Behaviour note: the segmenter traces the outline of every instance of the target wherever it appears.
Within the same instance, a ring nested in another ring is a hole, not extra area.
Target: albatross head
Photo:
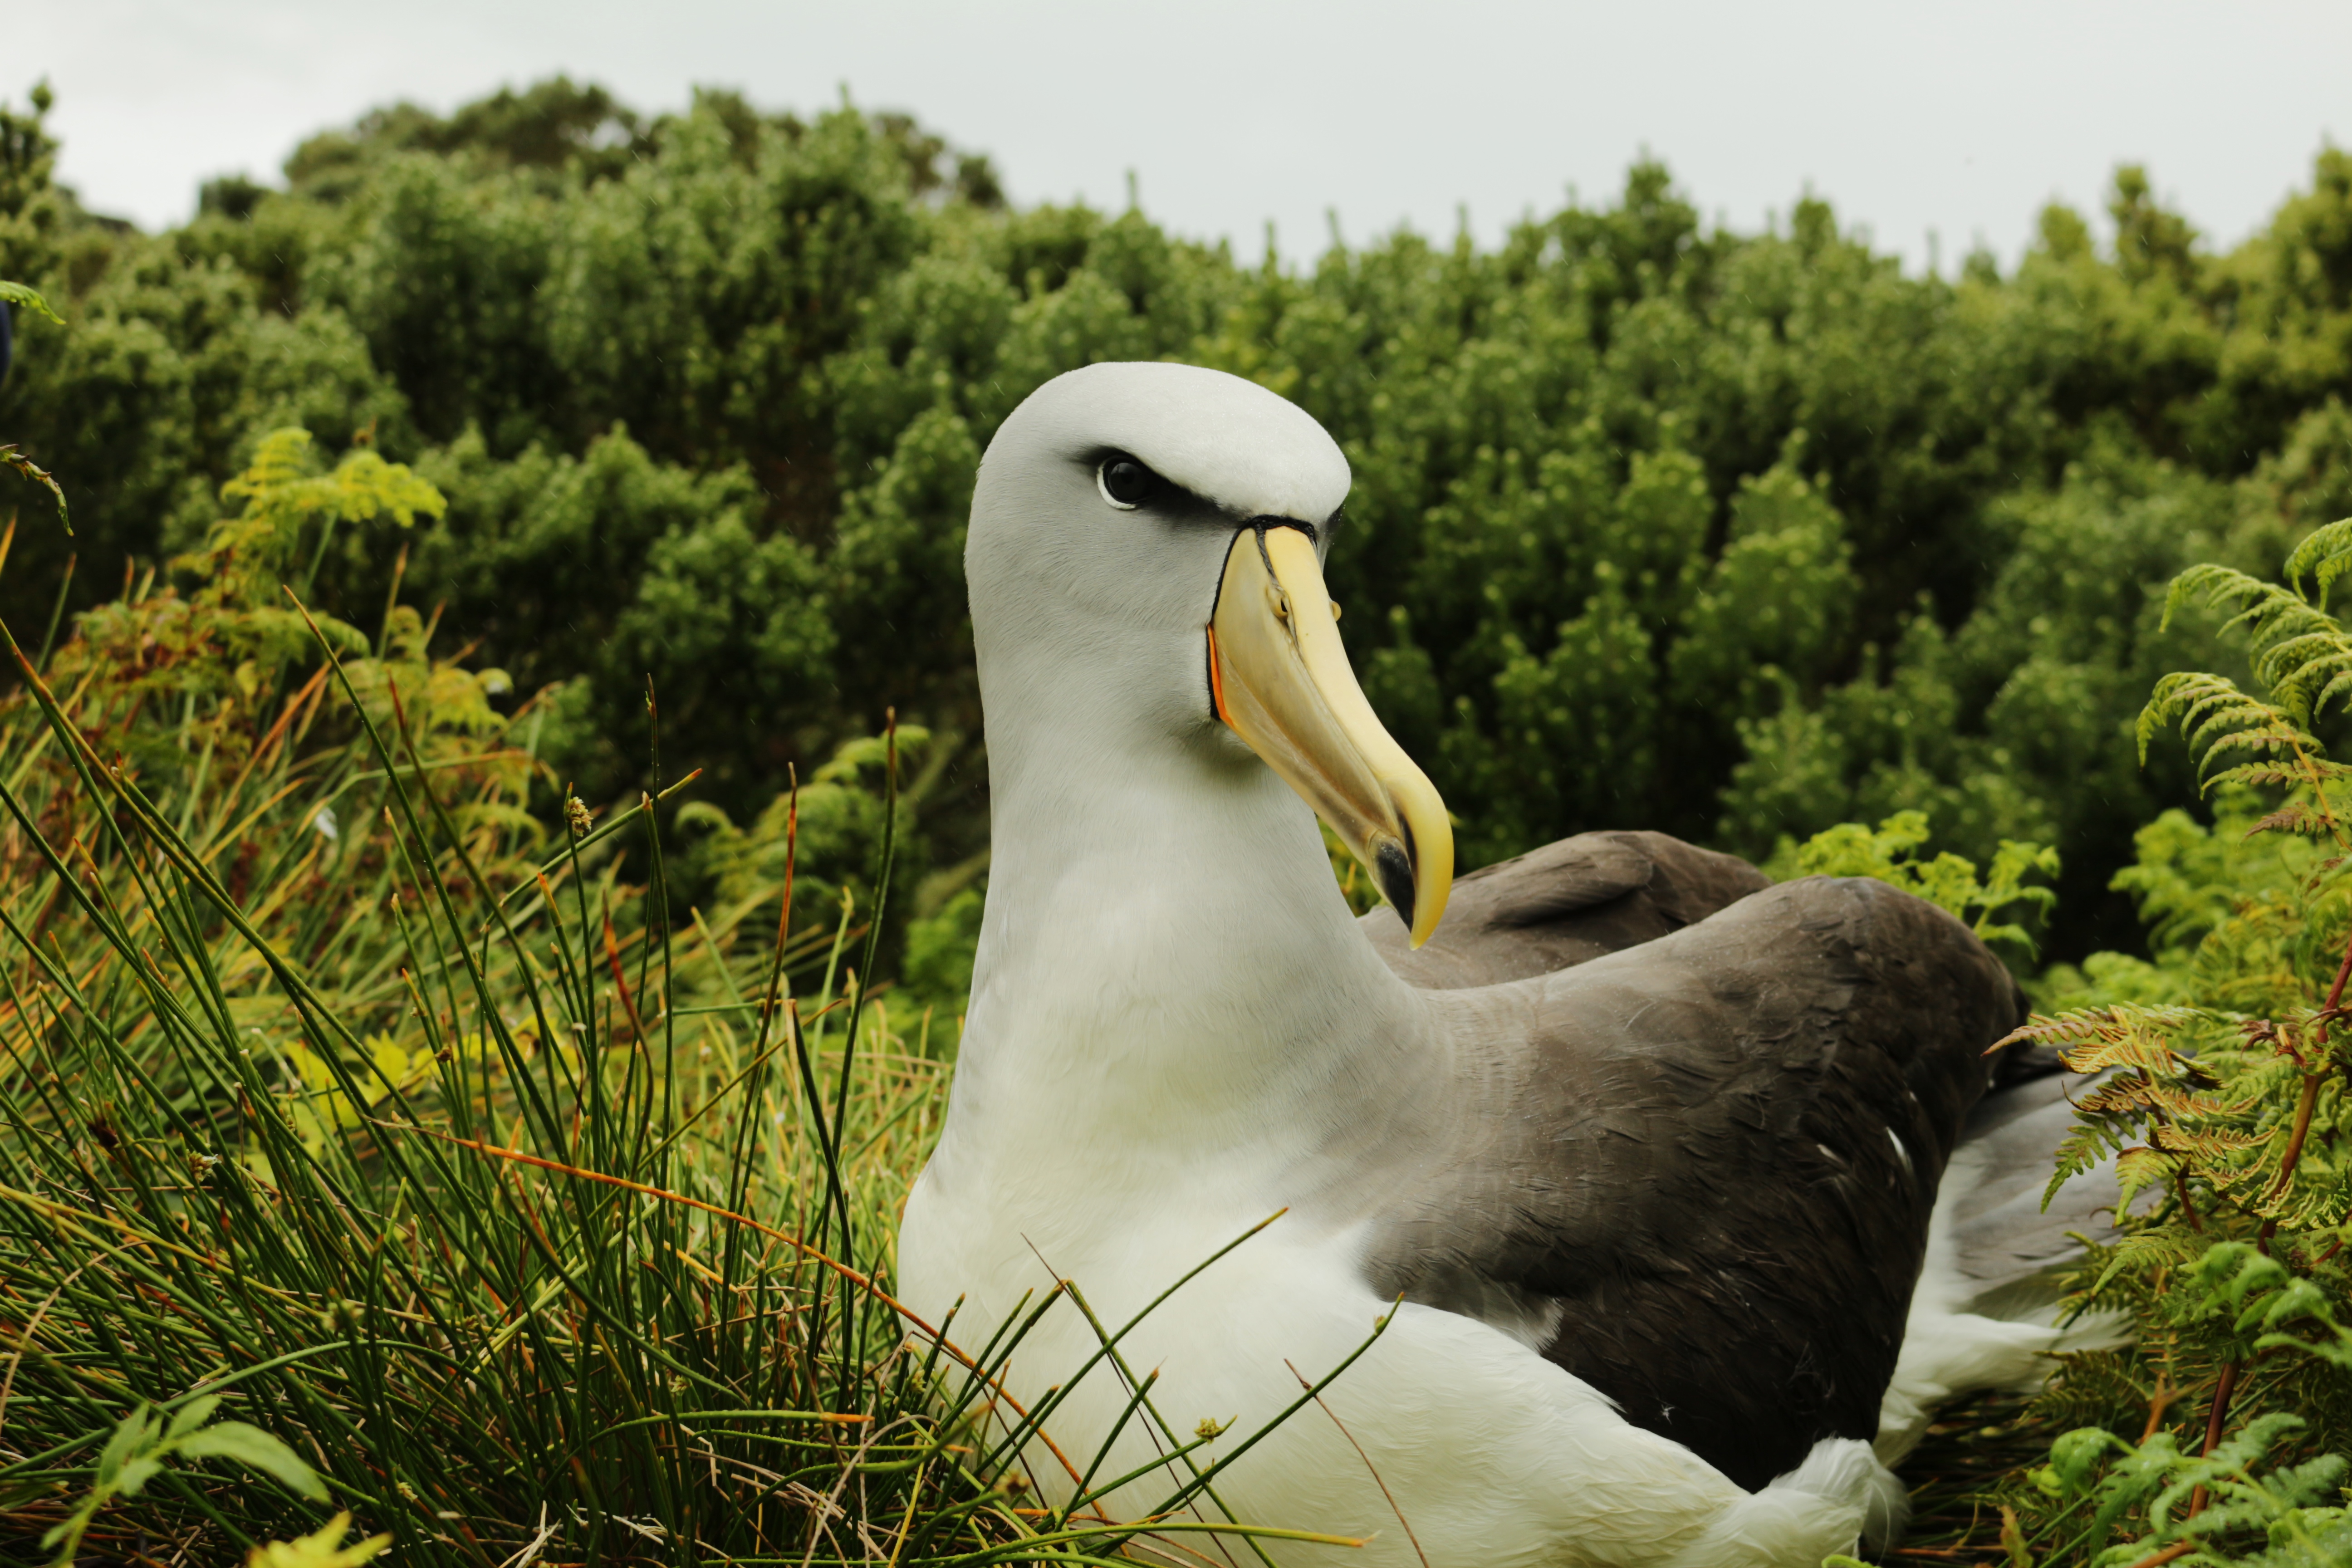
[[[1216,371],[1157,363],[1100,363],[1057,377],[1027,398],[995,436],[979,474],[967,543],[967,578],[994,757],[1002,712],[1018,706],[1026,724],[1093,736],[1134,752],[1138,768],[1164,763],[1148,750],[1162,742],[1209,763],[1265,765],[1306,799],[1364,864],[1420,945],[1439,923],[1452,879],[1451,828],[1436,791],[1376,719],[1349,668],[1321,571],[1349,483],[1349,465],[1333,439],[1302,409],[1251,382]]]

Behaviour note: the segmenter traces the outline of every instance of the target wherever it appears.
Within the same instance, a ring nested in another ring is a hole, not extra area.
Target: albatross
[[[991,775],[992,866],[960,1057],[940,1139],[905,1205],[897,1279],[908,1308],[974,1343],[1018,1315],[1027,1323],[997,1386],[1098,1477],[1137,1476],[1105,1505],[1130,1518],[1300,1400],[1302,1384],[1347,1369],[1216,1476],[1216,1502],[1234,1519],[1366,1540],[1348,1562],[1392,1564],[1813,1564],[1895,1521],[1902,1495],[1887,1468],[1945,1394],[2031,1376],[2058,1331],[1989,1305],[2053,1261],[2091,1205],[2037,1206],[2063,1100],[2034,1078],[1990,1095],[1986,1050],[2021,1019],[2017,987],[1976,936],[1942,910],[1875,880],[1814,878],[1773,886],[1746,864],[1648,833],[1587,834],[1454,882],[1452,826],[1436,789],[1382,728],[1351,672],[1322,573],[1351,482],[1349,462],[1312,416],[1251,381],[1182,364],[1100,363],[1055,378],[1018,406],[990,444],[975,486],[965,557]],[[1361,860],[1387,904],[1357,920],[1335,881],[1317,816]],[[1098,1334],[1128,1323],[1118,1359],[1152,1382],[1149,1420]],[[1037,1484],[1068,1496],[1069,1473],[1039,1453]],[[1328,1560],[1330,1548],[1271,1543],[1276,1561]]]

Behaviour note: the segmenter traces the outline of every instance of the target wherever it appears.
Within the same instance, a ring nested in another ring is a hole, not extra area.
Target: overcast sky
[[[2117,162],[2146,162],[2158,190],[2220,245],[2244,237],[2309,171],[2321,145],[2352,140],[2352,1],[1899,0],[1619,0],[1612,5],[1460,0],[1441,5],[1297,0],[9,0],[1,93],[16,102],[44,74],[57,90],[62,177],[93,207],[156,226],[186,217],[202,178],[236,170],[269,179],[302,136],[400,97],[439,109],[560,70],[607,84],[643,110],[679,107],[695,82],[737,87],[765,108],[822,109],[845,89],[862,106],[909,110],[960,145],[991,153],[1015,199],[1122,204],[1130,170],[1148,212],[1183,234],[1231,237],[1254,258],[1269,219],[1292,258],[1322,248],[1329,210],[1355,243],[1402,224],[1450,237],[1463,207],[1482,239],[1578,187],[1588,202],[1613,194],[1643,149],[1663,157],[1704,214],[1754,228],[1810,187],[1919,267],[1937,232],[1947,269],[1979,241],[2013,260],[2052,196],[2097,210]]]

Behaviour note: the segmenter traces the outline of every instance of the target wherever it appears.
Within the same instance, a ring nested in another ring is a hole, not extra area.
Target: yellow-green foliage
[[[1785,837],[1765,869],[1778,879],[1817,875],[1873,878],[1906,889],[1967,922],[1987,942],[2029,959],[2035,950],[2026,921],[2045,919],[2057,900],[2052,888],[2024,880],[2032,873],[2055,877],[2061,861],[2054,848],[2003,839],[1982,874],[1973,861],[1948,850],[1923,858],[1932,834],[1926,813],[1906,810],[1885,820],[1874,829],[1858,823],[1838,824],[1800,844]]]
[[[272,1542],[255,1547],[248,1555],[247,1568],[356,1568],[373,1559],[393,1542],[389,1531],[346,1543],[352,1518],[349,1512],[338,1513],[316,1531],[289,1541]]]

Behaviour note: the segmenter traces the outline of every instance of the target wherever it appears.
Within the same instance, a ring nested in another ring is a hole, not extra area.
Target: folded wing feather
[[[1774,887],[1746,864],[1651,834],[1584,835],[1466,879],[1435,938],[1414,955],[1369,915],[1369,933],[1401,974],[1429,989],[1471,991],[1455,1016],[1468,1115],[1433,1176],[1385,1214],[1367,1264],[1375,1289],[1494,1321],[1616,1400],[1630,1421],[1677,1439],[1751,1488],[1797,1465],[1821,1436],[1873,1436],[1922,1259],[1938,1180],[1989,1079],[1983,1051],[2020,1018],[2017,987],[1979,939],[1940,910],[1880,882],[1815,878]]]

